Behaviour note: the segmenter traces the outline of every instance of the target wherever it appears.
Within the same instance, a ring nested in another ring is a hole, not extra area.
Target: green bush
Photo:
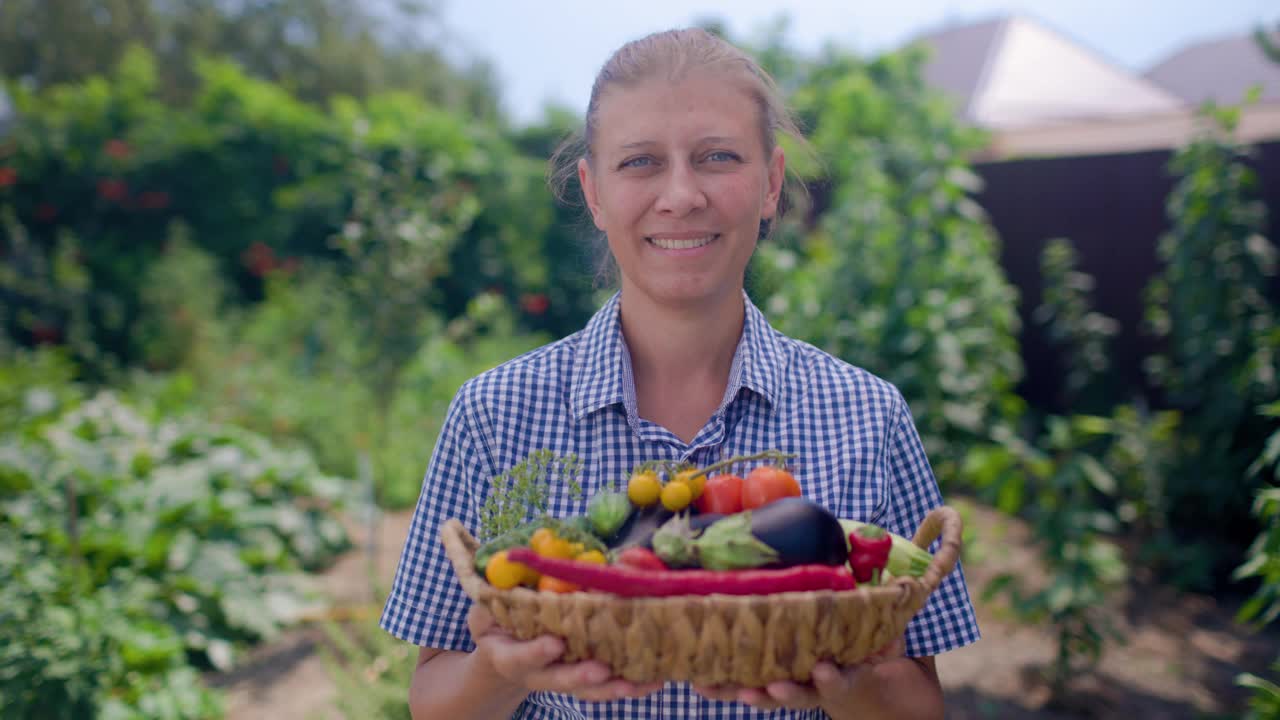
[[[135,365],[144,357],[172,359],[155,336],[139,328],[144,286],[139,281],[166,251],[175,219],[191,244],[213,255],[234,306],[261,299],[267,275],[294,268],[301,259],[341,260],[346,256],[331,241],[369,219],[361,210],[369,173],[352,171],[365,162],[398,179],[406,217],[448,226],[460,239],[444,246],[449,271],[418,301],[450,319],[462,313],[471,297],[494,289],[518,306],[524,322],[559,334],[577,327],[591,310],[581,285],[551,293],[553,275],[565,269],[561,257],[568,242],[550,228],[555,209],[543,181],[543,158],[524,156],[497,127],[475,122],[406,93],[386,92],[361,99],[337,98],[325,109],[304,103],[279,86],[249,77],[234,63],[208,58],[197,63],[198,87],[189,104],[162,102],[153,58],[136,48],[107,76],[33,90],[9,82],[18,121],[0,149],[0,207],[12,207],[13,223],[0,222],[0,249],[11,255],[21,233],[34,265],[53,267],[57,257],[82,280],[57,298],[16,281],[0,283],[13,301],[5,330],[25,344],[68,338],[77,311],[91,335],[76,351],[90,377],[109,380],[113,369]],[[401,173],[404,157],[414,158],[412,174]],[[462,222],[443,221],[456,210]]]
[[[1167,204],[1171,230],[1160,239],[1159,252],[1165,268],[1148,289],[1148,321],[1165,350],[1147,361],[1148,368],[1169,407],[1182,413],[1184,431],[1178,440],[1178,462],[1165,482],[1171,525],[1180,529],[1183,543],[1200,545],[1201,553],[1211,558],[1213,574],[1199,579],[1198,585],[1209,586],[1225,575],[1256,529],[1248,510],[1260,480],[1247,470],[1277,423],[1274,418],[1256,413],[1254,409],[1280,398],[1280,334],[1275,307],[1266,294],[1275,272],[1276,249],[1262,234],[1267,212],[1258,198],[1257,182],[1233,136],[1237,110],[1211,110],[1206,118],[1214,127],[1176,154],[1171,168],[1180,178]]]
[[[1016,421],[1021,404],[1012,392],[1023,371],[1017,345],[1016,293],[998,263],[997,239],[969,194],[976,182],[966,156],[980,138],[957,123],[947,105],[926,88],[921,73],[923,54],[907,50],[864,62],[834,51],[795,72],[793,101],[825,166],[825,176],[813,179],[816,218],[812,232],[798,233],[799,254],[779,242],[764,247],[762,273],[773,275],[776,288],[766,305],[782,329],[896,383],[910,404],[938,477],[952,479],[971,443],[988,439],[994,427]]]
[[[6,579],[0,604],[0,704],[20,718],[83,717],[216,718],[216,702],[198,686],[196,668],[228,668],[240,646],[269,638],[313,603],[302,573],[321,568],[350,545],[333,512],[344,495],[340,480],[321,474],[306,453],[278,450],[258,435],[194,418],[156,417],[108,392],[80,401],[52,375],[31,382],[34,373],[58,361],[42,356],[5,360],[0,378],[25,384],[0,386],[5,432],[0,438],[0,572]]]

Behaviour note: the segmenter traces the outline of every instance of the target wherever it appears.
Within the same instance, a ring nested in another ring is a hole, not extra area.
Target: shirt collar
[[[608,405],[624,403],[626,394],[625,382],[633,381],[624,371],[626,346],[621,332],[620,313],[620,293],[615,293],[591,319],[583,330],[575,356],[570,389],[570,411],[576,421]],[[771,405],[776,404],[784,358],[779,338],[762,313],[750,300],[744,291],[745,315],[743,332],[735,352],[734,363],[725,397],[729,402],[743,386],[762,396]]]

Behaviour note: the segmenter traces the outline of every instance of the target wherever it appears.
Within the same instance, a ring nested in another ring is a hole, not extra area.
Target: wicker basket
[[[565,662],[593,659],[609,665],[617,676],[633,682],[688,681],[696,684],[759,687],[776,680],[808,681],[815,663],[827,659],[843,666],[858,662],[903,634],[909,621],[925,604],[929,595],[953,569],[960,551],[962,523],[957,511],[944,506],[931,511],[915,534],[914,543],[926,548],[940,535],[944,541],[922,578],[894,578],[884,585],[848,591],[793,592],[759,596],[700,596],[653,598],[624,598],[600,592],[549,593],[523,588],[497,590],[475,572],[472,561],[479,544],[458,520],[449,520],[440,532],[446,551],[467,595],[493,612],[497,624],[523,641],[547,633],[566,640]]]

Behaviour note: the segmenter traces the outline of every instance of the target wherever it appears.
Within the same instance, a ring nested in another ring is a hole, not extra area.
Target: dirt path
[[[938,658],[939,671],[948,697],[949,717],[961,720],[976,718],[1029,718],[1062,719],[1082,717],[1140,719],[1237,717],[1242,696],[1232,681],[1240,671],[1263,672],[1280,647],[1280,631],[1254,636],[1231,623],[1231,610],[1204,596],[1182,595],[1159,589],[1144,592],[1137,615],[1114,610],[1117,623],[1127,638],[1122,646],[1110,646],[1095,676],[1075,683],[1069,708],[1047,708],[1048,691],[1037,670],[1052,661],[1056,645],[1048,628],[1018,625],[1003,606],[978,599],[986,580],[1003,570],[1034,578],[1037,567],[1026,527],[984,507],[958,502],[974,538],[966,548],[966,575],[976,603],[983,640]],[[329,720],[336,691],[317,650],[324,637],[320,629],[303,627],[252,653],[234,672],[213,678],[215,684],[228,690],[228,720]],[[375,622],[379,605],[368,589],[368,556],[363,547],[345,556],[323,576],[323,585],[338,607],[362,613],[361,621]],[[384,515],[379,526],[376,581],[389,586],[411,515],[407,512]],[[358,541],[367,535],[353,526],[353,535]]]

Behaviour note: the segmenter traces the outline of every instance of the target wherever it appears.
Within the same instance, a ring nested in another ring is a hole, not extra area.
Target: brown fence
[[[1035,406],[1061,411],[1054,401],[1064,370],[1030,315],[1041,301],[1040,255],[1048,240],[1059,237],[1070,239],[1079,253],[1081,268],[1097,280],[1095,309],[1119,321],[1122,330],[1114,346],[1113,367],[1126,381],[1126,387],[1149,394],[1140,361],[1154,349],[1153,340],[1142,331],[1143,290],[1158,268],[1156,242],[1169,226],[1164,207],[1176,180],[1169,172],[1170,151],[1125,154],[1031,159],[978,164],[976,170],[986,183],[977,199],[987,211],[1002,243],[1002,264],[1021,294],[1022,351],[1027,373],[1021,391]],[[1252,159],[1271,223],[1269,235],[1274,243],[1280,241],[1274,228],[1280,227],[1280,141],[1255,145]]]

